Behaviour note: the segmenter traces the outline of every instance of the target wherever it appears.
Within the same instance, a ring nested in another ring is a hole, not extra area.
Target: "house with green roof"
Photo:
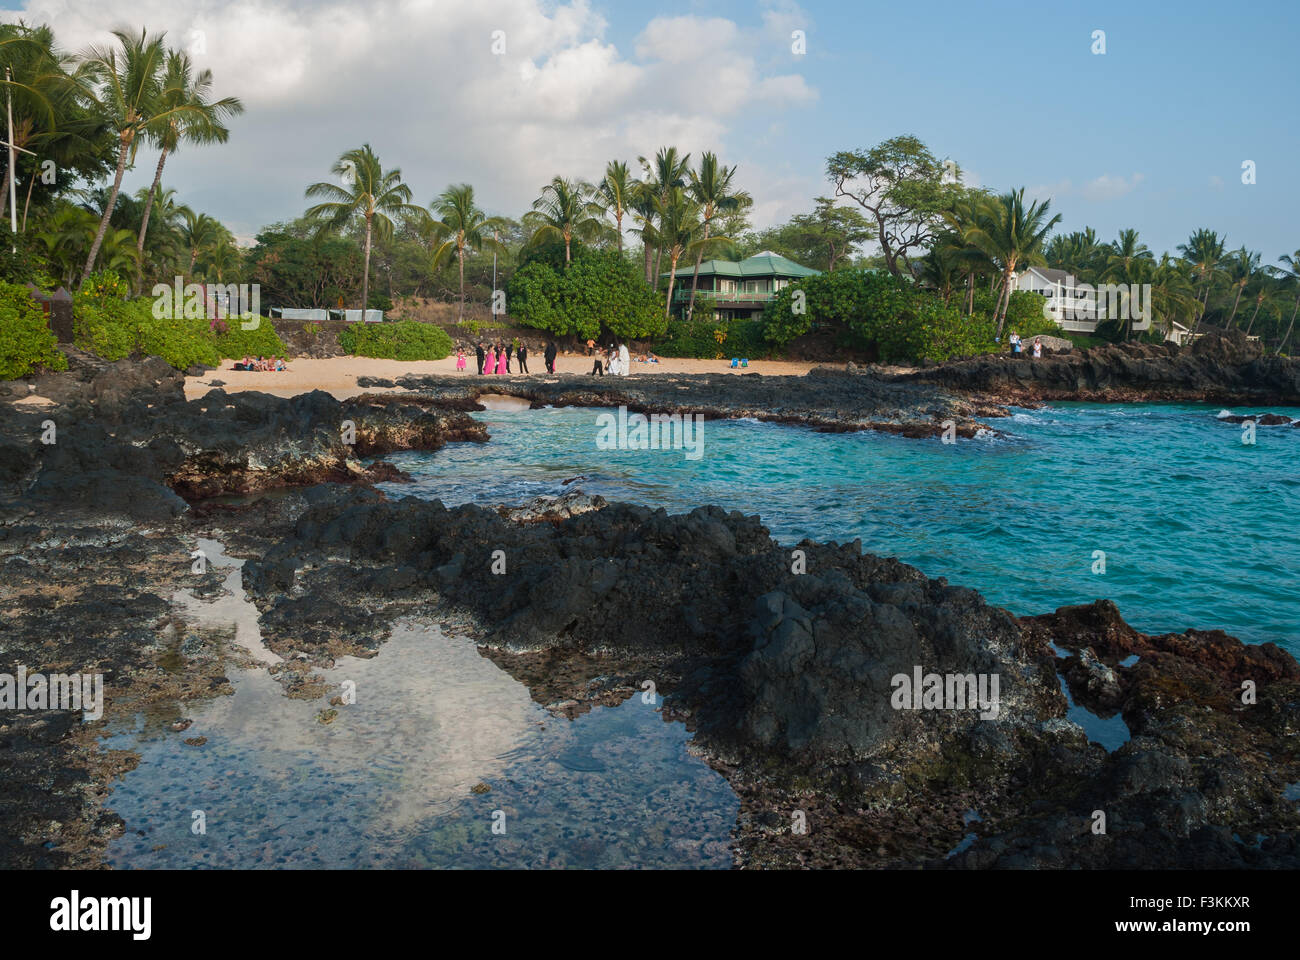
[[[719,319],[749,319],[757,316],[776,293],[793,282],[808,276],[818,275],[821,271],[805,267],[785,257],[770,251],[764,251],[740,261],[706,260],[700,264],[697,302],[712,303]],[[683,315],[690,301],[694,263],[679,264],[673,289],[672,309],[679,316]],[[660,278],[666,281],[671,273],[665,271]]]

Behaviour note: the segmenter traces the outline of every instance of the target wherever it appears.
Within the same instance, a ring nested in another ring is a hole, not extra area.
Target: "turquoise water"
[[[1254,445],[1243,445],[1241,427],[1216,420],[1220,408],[1203,405],[1109,405],[1059,404],[993,423],[1006,437],[944,443],[872,433],[831,434],[747,420],[705,422],[703,456],[690,461],[681,450],[603,450],[597,448],[597,417],[605,411],[573,408],[475,414],[490,427],[490,444],[456,444],[434,454],[406,453],[387,458],[413,476],[415,483],[385,485],[390,494],[438,498],[447,503],[511,503],[571,489],[678,510],[709,503],[760,515],[778,541],[862,539],[865,550],[902,559],[929,574],[971,587],[1017,614],[1043,613],[1065,604],[1112,598],[1132,625],[1148,632],[1220,627],[1248,642],[1271,640],[1300,654],[1300,593],[1293,581],[1300,564],[1300,429],[1260,426]],[[1300,409],[1274,410],[1300,418]]]

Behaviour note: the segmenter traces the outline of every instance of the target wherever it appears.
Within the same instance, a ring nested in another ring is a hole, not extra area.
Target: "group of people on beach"
[[[247,356],[234,363],[232,369],[237,371],[280,372],[289,370],[285,357],[269,357],[259,356],[255,358]]]
[[[590,374],[601,377],[607,373],[613,376],[627,376],[630,372],[631,359],[628,348],[625,343],[611,344],[604,351],[597,348],[594,340],[588,339],[587,346],[589,353],[594,359],[593,368]]]
[[[504,375],[512,372],[511,367],[512,362],[517,361],[518,373],[531,374],[527,364],[528,356],[527,345],[516,340],[509,343],[499,342],[495,344],[478,342],[476,346],[476,357],[478,375]],[[548,373],[554,373],[555,359],[558,351],[554,341],[548,341],[544,351],[545,364]],[[468,365],[464,347],[458,349],[456,367],[458,371],[465,371]]]
[[[1013,331],[1009,335],[1009,342],[1011,346],[1013,354],[1021,354],[1023,351],[1023,344],[1022,339],[1017,332]],[[1035,337],[1032,347],[1032,356],[1036,359],[1042,357],[1043,346],[1041,337]]]

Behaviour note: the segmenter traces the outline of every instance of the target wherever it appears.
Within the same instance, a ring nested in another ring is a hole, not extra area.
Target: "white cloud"
[[[74,52],[110,40],[110,28],[165,30],[172,45],[190,45],[201,36],[206,52],[193,54],[199,66],[213,69],[217,94],[240,96],[246,107],[225,147],[181,148],[163,174],[185,202],[218,216],[242,236],[267,222],[301,214],[306,184],[327,177],[329,166],[343,150],[369,141],[387,166],[399,166],[422,204],[451,182],[470,181],[486,209],[516,216],[528,208],[541,186],[556,174],[597,178],[609,158],[629,160],[673,142],[685,153],[714,149],[756,182],[764,177],[760,160],[726,154],[742,106],[761,113],[764,123],[778,119],[781,110],[817,99],[791,59],[766,68],[774,15],[798,15],[792,4],[768,8],[763,26],[689,16],[651,19],[627,53],[607,37],[607,25],[588,0],[474,0],[381,0],[362,6],[342,0],[109,0],[83,5],[61,0],[29,0],[23,8],[0,16],[52,24],[61,45]],[[149,151],[143,151],[126,187],[147,184],[154,164]],[[493,31],[504,31],[505,54],[492,53]]]
[[[1092,180],[1085,184],[1081,191],[1083,198],[1093,202],[1113,200],[1132,192],[1145,179],[1143,174],[1135,173],[1131,177],[1103,175]]]

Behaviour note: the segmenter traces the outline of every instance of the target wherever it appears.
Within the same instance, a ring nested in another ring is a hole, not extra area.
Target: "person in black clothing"
[[[510,365],[514,348],[513,342],[505,346],[506,362],[506,372],[511,373]]]
[[[591,375],[598,376],[604,376],[604,370],[601,353],[598,350],[595,355],[593,370],[592,370]]]
[[[517,354],[520,372],[526,374],[530,373],[527,367],[527,349],[526,344],[521,343]]]
[[[553,340],[547,343],[544,353],[545,364],[548,373],[555,374],[555,361],[557,354],[557,347]]]
[[[479,341],[476,345],[477,368],[479,376],[484,374],[485,354],[483,343]]]

